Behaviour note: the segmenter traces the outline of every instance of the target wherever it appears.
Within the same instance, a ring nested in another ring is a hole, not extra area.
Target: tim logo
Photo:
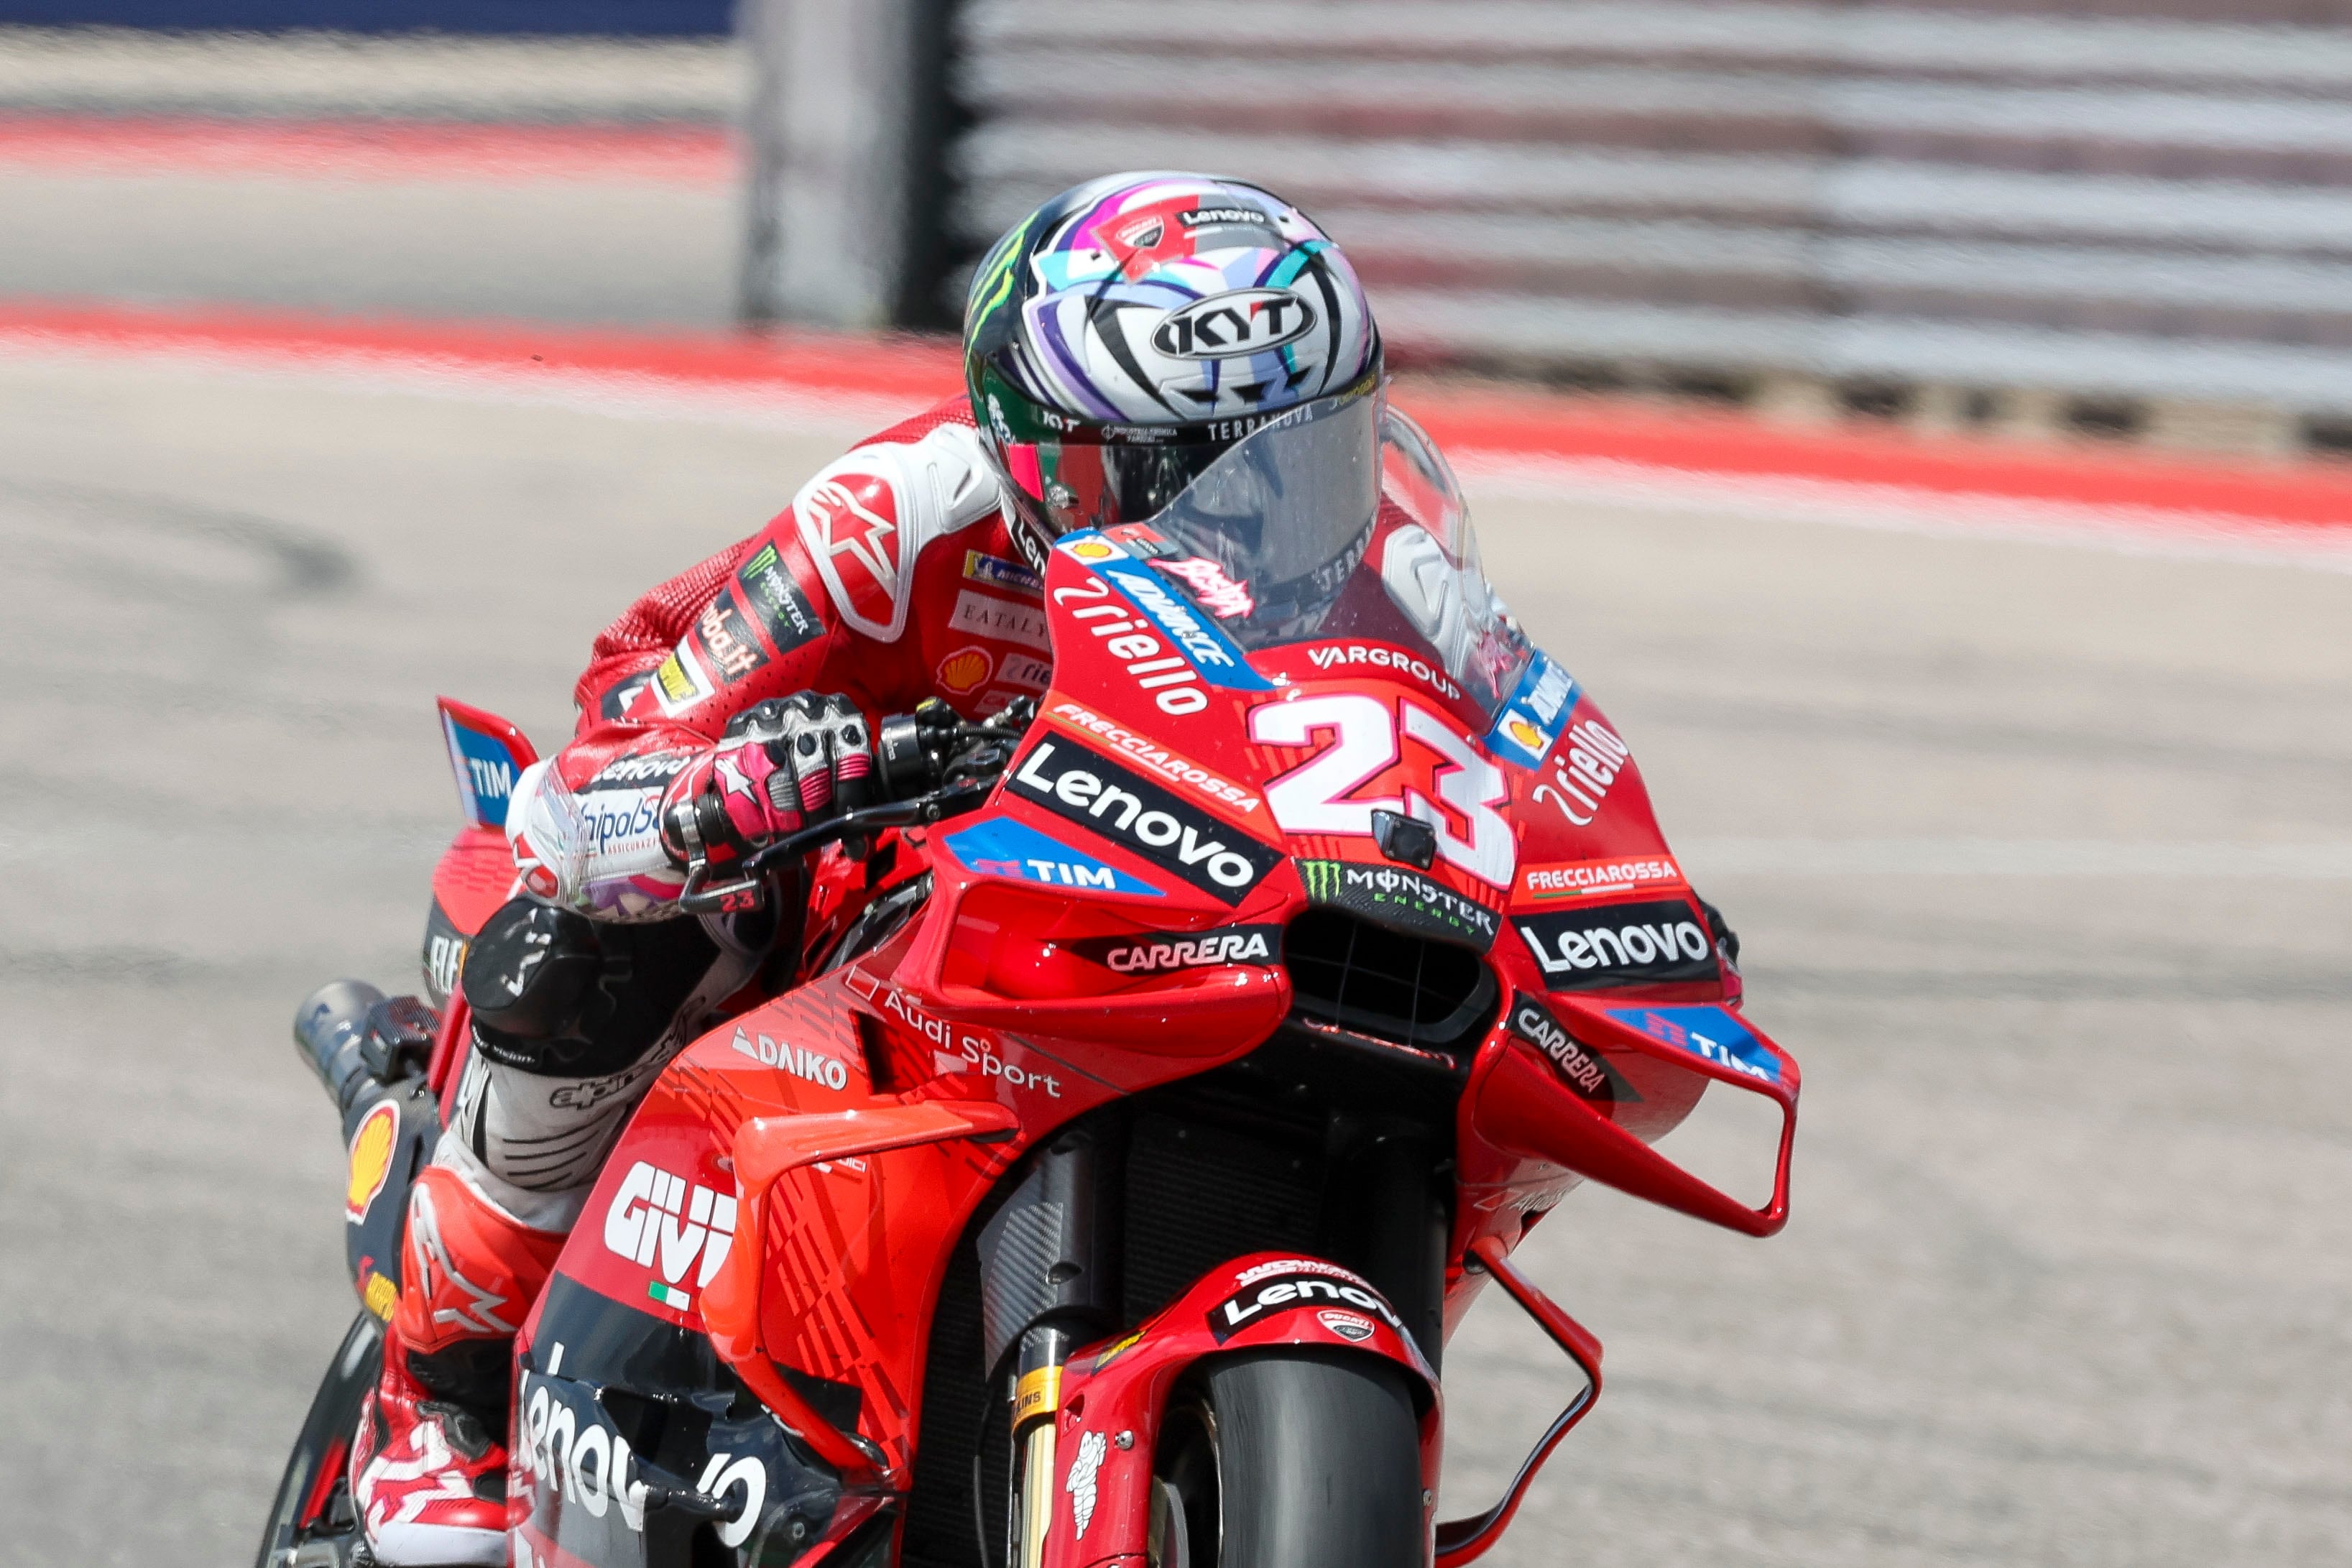
[[[692,1183],[643,1161],[628,1171],[605,1215],[603,1239],[609,1252],[656,1271],[664,1282],[649,1286],[651,1299],[681,1310],[690,1307],[692,1297],[681,1288],[692,1273],[694,1289],[706,1287],[726,1259],[735,1232],[737,1198]]]
[[[486,799],[504,799],[509,795],[513,776],[509,767],[506,763],[468,756],[467,760],[477,795]]]
[[[1211,296],[1170,311],[1152,331],[1151,344],[1160,354],[1178,359],[1213,359],[1240,356],[1268,351],[1303,337],[1316,327],[1316,313],[1304,299],[1286,289],[1244,289]]]

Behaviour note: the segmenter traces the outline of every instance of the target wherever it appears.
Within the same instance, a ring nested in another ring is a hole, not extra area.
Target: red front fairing
[[[562,1280],[677,1330],[710,1336],[753,1388],[779,1387],[871,1447],[856,1495],[889,1496],[909,1484],[934,1308],[951,1255],[991,1186],[1043,1138],[1093,1108],[1248,1056],[1292,1013],[1281,932],[1316,906],[1483,951],[1500,984],[1496,1012],[1461,1079],[1444,1321],[1449,1333],[1485,1279],[1460,1261],[1489,1237],[1506,1249],[1582,1175],[1759,1235],[1785,1215],[1787,1139],[1773,1203],[1744,1209],[1649,1150],[1716,1081],[1770,1096],[1793,1118],[1797,1067],[1735,1012],[1739,990],[1656,826],[1637,767],[1593,702],[1541,654],[1490,710],[1409,635],[1306,641],[1246,655],[1134,552],[1100,535],[1073,535],[1055,548],[1045,580],[1056,666],[1037,724],[984,808],[878,844],[870,865],[827,859],[815,924],[837,930],[856,903],[927,871],[934,882],[920,913],[877,949],[702,1037],[663,1074],[609,1160],[556,1269]],[[1220,1341],[1206,1316],[1255,1258],[1216,1269],[1128,1341],[1073,1362],[1059,1422],[1066,1434],[1133,1432],[1134,1445],[1103,1458],[1085,1540],[1065,1503],[1046,1560],[1076,1565],[1140,1551],[1151,1433],[1169,1380],[1198,1356],[1264,1342],[1343,1344],[1405,1364],[1427,1388],[1423,1468],[1433,1490],[1442,1440],[1435,1387],[1409,1339],[1385,1321],[1357,1340],[1295,1310]],[[764,1168],[756,1194],[739,1183],[752,1126],[785,1118],[935,1104],[991,1110],[989,1142],[951,1134],[862,1155]],[[515,1510],[542,1552],[588,1529],[561,1475],[528,1462],[547,1445],[518,1431]],[[1426,872],[1385,858],[1373,832],[1375,809],[1425,822],[1436,843]],[[527,1382],[549,1367],[537,1315],[523,1335]],[[823,1538],[838,1542],[864,1515],[845,1503]]]

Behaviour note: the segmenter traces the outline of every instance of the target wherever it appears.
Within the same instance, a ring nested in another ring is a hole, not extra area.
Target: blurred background
[[[431,701],[441,691],[503,711],[551,748],[590,637],[642,588],[761,525],[841,445],[956,388],[949,332],[974,257],[1036,200],[1109,169],[1198,166],[1263,181],[1305,205],[1355,258],[1403,374],[1396,392],[1460,458],[1493,574],[1631,742],[1684,867],[1746,936],[1750,1011],[1807,1068],[1793,1223],[1762,1245],[1588,1188],[1528,1242],[1532,1271],[1610,1345],[1608,1394],[1538,1481],[1496,1565],[2337,1565],[2352,1532],[2352,8],[2335,0],[1959,0],[1810,5],[1502,0],[0,0],[0,1564],[244,1563],[309,1394],[347,1321],[332,1116],[285,1044],[293,1003],[336,973],[413,987],[430,863],[456,821]],[[1506,1306],[1485,1303],[1450,1351],[1448,1514],[1484,1506],[1570,1389],[1565,1368]]]

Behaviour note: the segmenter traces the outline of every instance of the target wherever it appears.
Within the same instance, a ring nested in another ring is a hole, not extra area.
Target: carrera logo
[[[1318,317],[1304,298],[1286,289],[1259,288],[1233,290],[1205,298],[1171,310],[1154,327],[1150,342],[1160,354],[1178,359],[1222,359],[1265,352],[1299,339],[1314,329]]]
[[[1367,1286],[1318,1273],[1293,1272],[1245,1284],[1210,1311],[1207,1323],[1218,1342],[1223,1343],[1239,1332],[1299,1308],[1353,1309],[1356,1312],[1379,1319],[1402,1333],[1404,1325],[1385,1301]]]
[[[888,479],[878,474],[848,471],[812,482],[795,501],[799,521],[818,560],[821,571],[849,613],[877,626],[893,626],[902,584],[899,530],[895,492]]]
[[[1537,1000],[1522,995],[1513,1008],[1510,1022],[1511,1031],[1544,1053],[1570,1089],[1586,1100],[1601,1103],[1633,1103],[1643,1099],[1609,1063],[1571,1037],[1564,1026]]]
[[[1570,991],[1624,984],[1706,981],[1718,978],[1711,942],[1684,902],[1660,901],[1573,910],[1521,919],[1513,922],[1547,980],[1546,989]]]
[[[1230,906],[1282,861],[1281,853],[1225,825],[1160,786],[1098,754],[1057,739],[1038,742],[1012,777],[1013,792],[1118,844]]]
[[[641,1160],[631,1167],[612,1201],[604,1222],[603,1241],[608,1251],[659,1273],[660,1279],[648,1284],[647,1296],[656,1302],[681,1312],[690,1310],[694,1297],[683,1287],[691,1277],[696,1290],[708,1285],[724,1262],[732,1243],[737,1215],[737,1197],[699,1185]]]
[[[1121,974],[1148,974],[1237,963],[1271,964],[1279,961],[1282,927],[1273,925],[1234,926],[1183,936],[1169,935],[1148,938],[1105,937],[1079,941],[1067,944],[1082,955]]]

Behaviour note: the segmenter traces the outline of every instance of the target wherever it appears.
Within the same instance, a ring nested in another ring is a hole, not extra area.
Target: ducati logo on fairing
[[[692,1296],[679,1288],[694,1271],[696,1289],[708,1285],[726,1259],[733,1238],[737,1215],[737,1197],[703,1187],[641,1160],[630,1169],[614,1195],[604,1220],[603,1238],[607,1250],[643,1267],[656,1268],[667,1283],[649,1286],[651,1299],[682,1311],[691,1307]]]
[[[1222,1344],[1244,1330],[1296,1309],[1312,1307],[1349,1309],[1376,1316],[1402,1333],[1404,1325],[1386,1302],[1370,1288],[1316,1273],[1292,1272],[1250,1282],[1216,1306],[1209,1314],[1208,1324],[1213,1336]]]
[[[1150,342],[1159,353],[1179,359],[1220,359],[1265,352],[1300,339],[1314,329],[1318,318],[1305,299],[1286,289],[1253,288],[1213,295],[1171,310],[1153,328]]]

